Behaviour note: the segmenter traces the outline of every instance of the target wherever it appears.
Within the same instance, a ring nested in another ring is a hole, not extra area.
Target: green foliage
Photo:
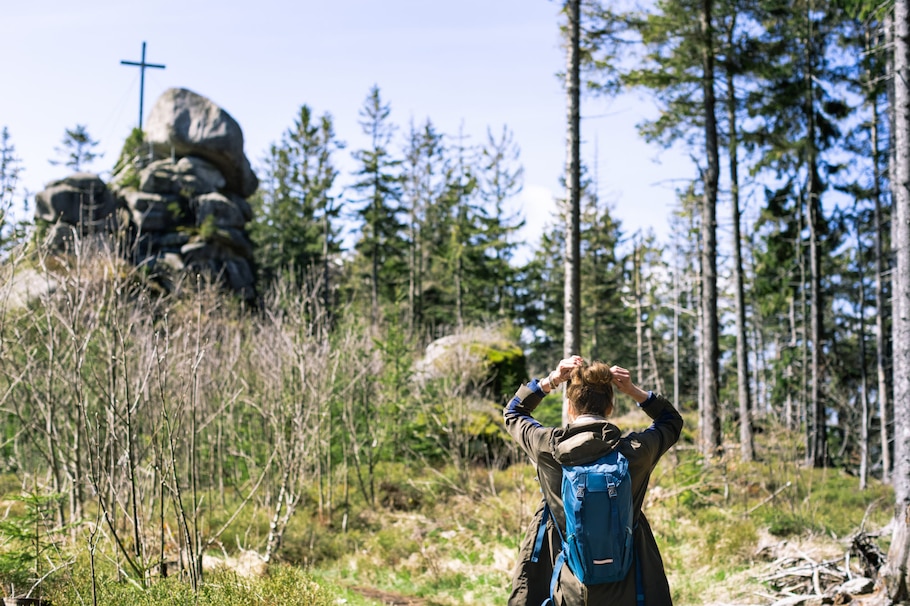
[[[99,142],[92,139],[85,125],[77,125],[72,129],[66,129],[62,143],[62,147],[55,148],[55,152],[64,159],[58,160],[51,160],[51,164],[58,165],[62,164],[76,172],[80,172],[87,166],[103,155],[93,151]]]
[[[272,144],[265,159],[264,175],[258,192],[251,202],[254,210],[254,218],[249,227],[250,236],[255,245],[256,264],[260,273],[260,291],[266,291],[281,275],[291,276],[297,285],[313,279],[324,279],[324,267],[340,249],[338,218],[340,211],[333,190],[338,172],[334,164],[334,156],[343,146],[335,134],[332,117],[328,112],[318,118],[308,105],[302,105],[292,127],[286,131],[279,143]]]
[[[329,606],[337,603],[341,590],[327,582],[317,581],[299,568],[278,565],[270,568],[267,575],[261,578],[247,578],[230,571],[222,570],[208,573],[198,593],[194,593],[190,584],[175,576],[157,580],[145,589],[121,578],[107,561],[95,559],[95,585],[93,594],[91,563],[83,556],[68,572],[59,575],[45,596],[54,604],[69,604],[92,603],[93,595],[99,604],[114,606],[238,606],[286,604],[292,606]]]
[[[5,519],[0,520],[0,579],[4,592],[14,596],[31,595],[32,587],[40,582],[47,568],[54,566],[62,560],[60,549],[64,543],[61,533],[68,529],[58,526],[55,521],[56,511],[65,495],[45,494],[34,491],[6,497],[15,504],[9,509]]]
[[[11,137],[5,125],[0,133],[0,252],[7,247],[8,232],[11,226],[8,219],[12,206],[14,196],[17,190],[21,171],[21,160],[16,156],[15,148],[10,141]]]
[[[215,237],[218,230],[215,220],[214,215],[208,215],[198,227],[197,232],[200,238],[205,241],[210,241]]]
[[[127,137],[112,171],[117,178],[117,186],[123,189],[138,189],[140,185],[139,168],[139,160],[142,155],[147,152],[143,131],[136,126]]]
[[[527,380],[528,375],[525,356],[518,344],[512,341],[502,341],[471,345],[471,350],[482,358],[489,372],[488,383],[488,392],[493,397],[494,401],[504,404],[511,397],[518,385]]]

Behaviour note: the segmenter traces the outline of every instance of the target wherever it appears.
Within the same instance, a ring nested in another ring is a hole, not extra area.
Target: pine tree
[[[402,212],[406,216],[408,284],[408,329],[411,334],[423,334],[427,327],[426,311],[434,302],[432,281],[430,277],[431,263],[435,264],[433,257],[434,244],[432,240],[436,229],[446,227],[435,222],[437,218],[434,207],[446,189],[446,173],[443,138],[428,119],[421,128],[411,125],[406,142],[402,176],[403,196]]]
[[[655,11],[633,24],[641,38],[645,53],[643,67],[632,70],[623,77],[627,85],[649,89],[655,93],[661,113],[658,119],[640,126],[646,138],[668,146],[682,139],[690,146],[698,150],[694,155],[705,159],[705,165],[700,167],[702,197],[700,227],[701,258],[700,263],[702,280],[700,302],[702,384],[700,406],[702,425],[701,448],[706,455],[715,456],[722,448],[719,402],[719,331],[717,305],[717,261],[716,212],[718,195],[719,167],[718,131],[716,113],[715,84],[716,38],[712,0],[668,0],[657,3]]]
[[[92,139],[85,125],[77,125],[72,129],[66,129],[62,142],[62,147],[55,148],[55,152],[64,159],[60,160],[49,160],[52,165],[63,165],[71,169],[75,172],[80,172],[87,166],[104,155],[93,151],[100,142]]]
[[[580,318],[580,355],[626,365],[636,357],[635,338],[635,309],[626,303],[631,297],[628,258],[621,254],[622,229],[620,223],[611,216],[608,206],[595,195],[593,183],[582,179],[583,210],[580,214],[580,269],[585,277],[580,293],[580,304],[584,312]],[[532,335],[531,348],[536,359],[548,360],[561,355],[562,333],[564,322],[564,279],[565,230],[561,221],[555,220],[550,223],[531,259],[522,272],[521,283],[534,286],[532,291],[518,294],[528,297],[522,301],[518,320],[527,333]]]
[[[20,157],[18,158],[7,127],[4,126],[0,134],[0,250],[4,249],[7,243],[10,213],[14,197],[17,190],[20,176],[22,170]]]
[[[855,58],[855,63],[846,70],[851,90],[862,98],[861,119],[846,135],[844,148],[852,155],[851,162],[857,171],[843,171],[848,179],[837,186],[855,201],[851,214],[859,258],[856,264],[847,267],[852,295],[860,291],[875,309],[875,333],[874,340],[875,382],[866,378],[866,355],[861,351],[858,358],[862,360],[861,370],[860,461],[860,486],[864,487],[870,470],[874,448],[873,437],[869,432],[874,410],[869,408],[868,395],[871,391],[876,395],[880,429],[879,446],[882,479],[887,481],[891,471],[890,432],[889,328],[889,313],[886,271],[886,249],[890,247],[888,210],[884,193],[888,186],[884,164],[884,134],[889,132],[882,109],[887,103],[886,57],[882,51],[884,45],[882,24],[873,14],[862,21],[848,22],[849,27],[840,41],[846,55]],[[861,329],[860,350],[865,349],[864,308],[860,307],[857,321]]]
[[[581,313],[580,280],[580,202],[581,196],[580,117],[581,13],[581,0],[566,0],[564,7],[567,23],[565,27],[567,58],[565,81],[567,104],[567,144],[565,177],[566,193],[566,221],[565,254],[563,258],[566,276],[564,284],[564,300],[563,357],[567,358],[581,351],[580,317]],[[565,400],[563,406],[563,419],[567,420],[567,408]]]
[[[806,341],[808,352],[808,395],[807,458],[815,466],[824,466],[827,455],[826,396],[822,390],[823,355],[826,339],[824,318],[825,298],[822,283],[827,228],[822,202],[832,164],[825,159],[839,135],[838,122],[847,115],[848,107],[817,83],[831,80],[833,76],[826,51],[839,24],[827,6],[803,2],[784,9],[770,1],[763,20],[764,33],[760,40],[766,57],[758,74],[763,86],[749,96],[750,110],[761,117],[762,123],[756,132],[756,141],[767,149],[758,167],[793,180],[800,205],[798,210],[805,214],[807,235],[808,333]]]
[[[507,207],[508,201],[518,195],[522,189],[523,168],[519,164],[520,151],[511,132],[507,127],[503,127],[501,134],[497,139],[488,128],[486,142],[481,151],[480,165],[478,169],[478,193],[482,200],[480,221],[482,237],[479,247],[483,248],[486,268],[493,282],[491,296],[487,303],[499,318],[510,316],[517,302],[518,274],[520,270],[513,265],[514,257],[518,244],[513,238],[524,225],[524,219],[516,212],[511,212]]]
[[[736,361],[740,430],[740,452],[742,461],[754,460],[753,415],[753,402],[749,371],[748,332],[746,322],[746,301],[741,229],[742,225],[740,167],[740,133],[741,94],[738,88],[746,75],[753,71],[756,58],[750,33],[755,25],[753,16],[755,9],[752,0],[735,0],[722,3],[723,8],[717,19],[719,33],[718,38],[722,47],[719,68],[726,83],[726,93],[723,101],[726,112],[726,134],[732,228],[734,307],[736,334]]]
[[[581,273],[585,276],[580,293],[582,313],[580,320],[581,340],[581,354],[589,359],[596,359],[622,365],[630,365],[636,354],[633,330],[635,307],[626,303],[624,298],[629,296],[626,258],[619,252],[623,235],[620,223],[611,215],[608,205],[597,196],[593,184],[586,184],[582,199],[583,203],[581,218]],[[648,378],[640,373],[641,369],[636,369],[638,380],[648,385]]]
[[[355,243],[355,249],[368,268],[366,275],[370,290],[371,316],[374,322],[379,321],[381,304],[396,301],[403,290],[404,285],[401,279],[405,265],[405,242],[402,234],[403,226],[399,218],[401,191],[400,160],[393,157],[389,149],[396,127],[389,122],[391,107],[382,100],[379,88],[375,85],[370,91],[360,111],[360,124],[362,131],[369,139],[369,147],[353,152],[353,157],[360,165],[355,174],[357,179],[352,188],[362,196],[357,202],[361,205],[356,213],[363,226],[360,239]]]
[[[341,247],[337,222],[341,208],[336,204],[333,189],[338,172],[334,165],[333,155],[344,146],[336,137],[331,116],[327,113],[317,119],[308,105],[303,105],[292,128],[285,133],[280,143],[270,146],[263,182],[256,203],[256,222],[251,225],[250,234],[257,247],[257,264],[263,281],[267,284],[280,275],[287,274],[299,285],[303,281],[320,284],[324,302],[331,291],[326,270],[331,257],[339,252]]]

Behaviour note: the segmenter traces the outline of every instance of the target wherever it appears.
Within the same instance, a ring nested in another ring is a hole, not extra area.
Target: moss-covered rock
[[[485,328],[474,328],[438,339],[427,346],[425,356],[415,363],[415,376],[422,381],[441,379],[447,380],[453,392],[480,396],[502,403],[516,390],[520,382],[527,378],[526,358],[518,343],[504,335],[500,330]]]

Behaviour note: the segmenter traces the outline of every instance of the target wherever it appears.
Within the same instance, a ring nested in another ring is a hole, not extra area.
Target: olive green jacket
[[[552,525],[556,523],[565,537],[565,517],[561,495],[562,466],[590,463],[617,448],[628,460],[636,521],[634,532],[634,548],[641,571],[645,602],[649,606],[668,606],[672,604],[669,587],[659,550],[646,518],[641,510],[651,473],[662,455],[678,440],[683,424],[682,418],[669,401],[654,393],[640,406],[653,421],[648,429],[623,436],[620,429],[606,420],[585,419],[561,428],[544,427],[531,416],[544,395],[536,379],[522,386],[504,410],[506,428],[535,464],[542,492],[551,514],[543,546],[537,562],[531,562],[531,556],[543,509],[543,500],[527,530],[513,577],[513,588],[509,606],[539,606],[549,596],[553,564],[561,549],[561,540]],[[634,566],[625,580],[614,583],[584,586],[574,576],[567,566],[563,566],[553,595],[555,606],[605,605],[616,606],[636,606]]]

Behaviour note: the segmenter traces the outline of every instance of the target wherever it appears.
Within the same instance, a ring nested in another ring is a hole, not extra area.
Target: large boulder
[[[244,197],[250,197],[258,187],[258,181],[244,152],[243,134],[239,125],[227,112],[207,98],[183,88],[172,88],[164,92],[151,110],[145,130],[146,139],[160,156],[198,156],[212,163],[225,178],[227,189]]]
[[[117,207],[115,199],[98,175],[91,173],[77,173],[62,179],[50,182],[43,191],[36,193],[35,218],[50,223],[62,222],[72,226],[79,226],[83,234],[109,230],[111,221]]]
[[[475,328],[463,331],[437,339],[428,345],[424,356],[414,363],[415,378],[422,383],[438,379],[448,379],[455,389],[486,396],[501,402],[513,393],[521,382],[527,379],[526,359],[519,345],[496,329]]]
[[[208,193],[191,199],[190,205],[194,212],[197,226],[203,226],[207,221],[211,221],[215,227],[236,228],[242,228],[246,225],[247,221],[244,211],[234,200],[218,193]]]
[[[152,111],[144,138],[135,133],[127,140],[109,187],[95,174],[81,173],[51,183],[36,196],[35,217],[44,223],[43,241],[49,249],[66,253],[89,237],[116,237],[122,254],[132,263],[143,267],[169,291],[175,291],[187,276],[194,280],[199,274],[234,291],[247,301],[256,298],[253,265],[253,246],[246,228],[254,213],[246,198],[257,190],[258,182],[243,151],[243,135],[237,122],[226,112],[206,98],[185,89],[170,89],[161,96]]]
[[[168,158],[154,161],[139,171],[139,190],[148,193],[166,193],[177,194],[187,197],[215,192],[225,187],[226,182],[223,176],[212,164],[198,157],[185,157],[176,162]]]
[[[47,272],[41,272],[31,268],[18,268],[11,264],[0,266],[0,311],[24,308],[28,306],[31,302],[39,300],[58,289],[58,280]]]
[[[163,232],[172,231],[176,225],[180,225],[181,215],[185,213],[179,196],[172,194],[161,194],[130,190],[123,195],[123,200],[130,215],[132,223],[142,232]]]

